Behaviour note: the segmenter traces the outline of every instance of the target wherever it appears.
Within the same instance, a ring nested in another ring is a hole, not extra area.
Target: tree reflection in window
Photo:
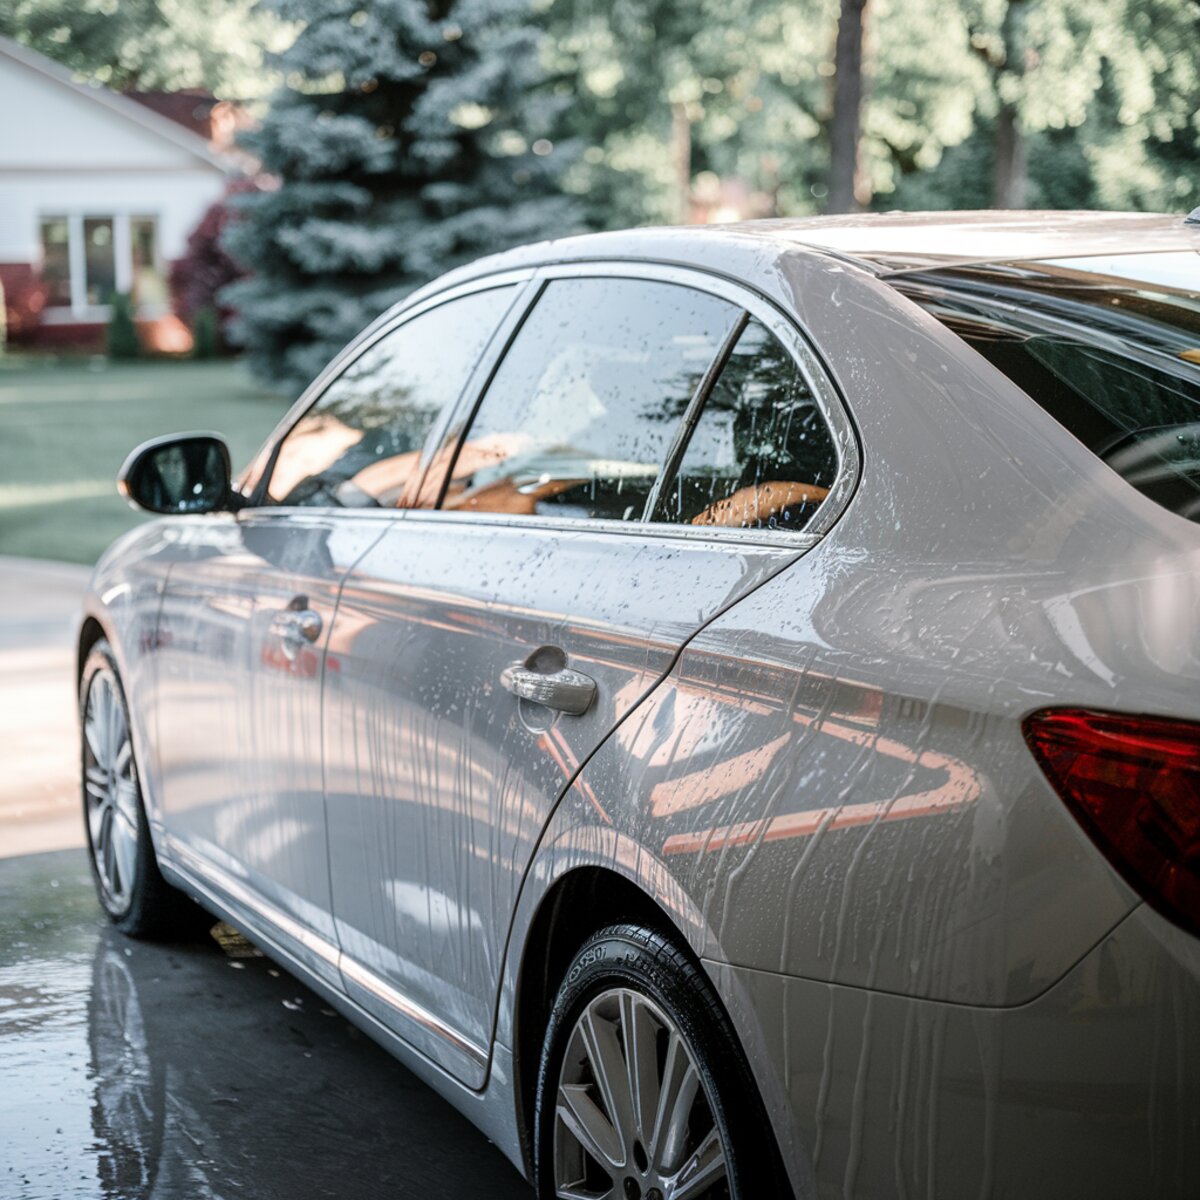
[[[285,437],[273,469],[268,492],[269,502],[277,505],[336,507],[395,507],[419,463],[426,439],[439,412],[457,399],[486,343],[511,300],[512,288],[503,286],[449,301],[404,323],[352,362]]]

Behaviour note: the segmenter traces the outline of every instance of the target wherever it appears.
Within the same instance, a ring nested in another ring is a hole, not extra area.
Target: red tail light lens
[[[1047,778],[1110,862],[1140,894],[1166,915],[1193,933],[1200,933],[1200,726],[1184,721],[1061,708],[1034,713],[1025,720],[1025,737]]]

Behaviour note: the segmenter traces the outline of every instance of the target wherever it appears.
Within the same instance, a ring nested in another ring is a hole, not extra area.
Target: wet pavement
[[[192,944],[160,945],[131,941],[111,929],[96,906],[83,852],[66,851],[0,860],[0,1199],[5,1200],[121,1200],[346,1197],[478,1197],[529,1200],[533,1194],[502,1155],[462,1117],[316,996],[230,931]]]

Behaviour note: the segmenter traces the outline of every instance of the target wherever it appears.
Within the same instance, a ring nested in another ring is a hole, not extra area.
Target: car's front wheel
[[[757,1091],[716,994],[695,961],[660,934],[636,925],[617,925],[598,932],[579,950],[560,987],[547,1029],[539,1075],[535,1135],[539,1193],[542,1197],[578,1200],[734,1200],[788,1194]]]
[[[165,881],[159,870],[143,806],[126,699],[109,643],[101,639],[90,649],[80,681],[81,762],[83,810],[90,862],[99,900],[114,924],[123,932],[136,937],[191,935],[206,919],[195,904]]]

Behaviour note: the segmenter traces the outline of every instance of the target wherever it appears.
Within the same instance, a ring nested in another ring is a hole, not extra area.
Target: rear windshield
[[[891,277],[888,281],[973,346],[1131,485],[1172,512],[1200,522],[1200,252],[1181,251],[940,269]]]

